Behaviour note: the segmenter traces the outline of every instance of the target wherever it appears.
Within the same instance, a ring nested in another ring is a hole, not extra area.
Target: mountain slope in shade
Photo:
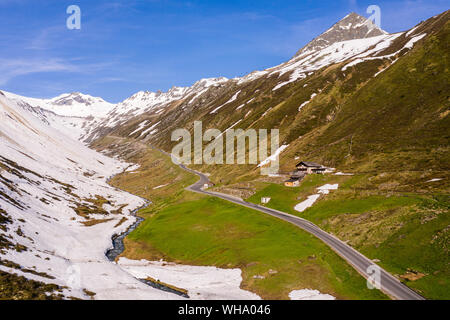
[[[109,186],[106,177],[124,170],[128,164],[106,157],[84,146],[79,142],[68,137],[13,101],[0,94],[0,271],[11,273],[41,282],[55,284],[61,288],[61,293],[67,297],[89,298],[84,290],[95,292],[97,298],[123,299],[132,298],[155,299],[173,299],[173,295],[148,287],[106,259],[105,251],[111,247],[112,234],[124,232],[136,220],[129,212],[145,203],[142,199]]]

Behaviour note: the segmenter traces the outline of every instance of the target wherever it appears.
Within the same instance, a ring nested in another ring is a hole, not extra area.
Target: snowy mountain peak
[[[199,96],[211,87],[220,85],[230,80],[222,76],[217,78],[205,78],[196,82],[190,87],[180,87],[174,86],[166,92],[159,91],[155,92],[145,91],[140,91],[124,101],[120,103],[111,110],[102,125],[106,127],[112,127],[133,117],[149,112],[159,113],[172,102],[189,98],[189,101],[194,101]]]
[[[294,57],[296,57],[306,52],[321,50],[335,43],[351,40],[369,38],[389,34],[381,29],[370,20],[362,16],[352,12],[335,24],[329,29],[306,45],[305,47],[298,51]]]
[[[204,78],[194,83],[195,84],[191,87],[194,89],[205,88],[212,86],[216,86],[228,81],[229,79],[225,77],[219,77],[215,78]]]
[[[50,99],[51,100],[53,104],[57,105],[66,106],[70,106],[80,104],[84,104],[82,105],[88,106],[100,103],[103,104],[107,104],[107,102],[101,98],[99,97],[91,97],[93,96],[83,94],[79,92],[74,92],[67,94],[63,94],[57,97]]]
[[[196,93],[212,86],[216,86],[228,81],[228,79],[224,77],[217,78],[205,78],[200,80],[196,82],[190,87],[182,87],[174,86],[166,92],[159,90],[155,92],[147,91],[140,91],[130,97],[118,105],[128,105],[133,104],[134,107],[141,108],[149,107],[156,104],[169,102],[173,100],[180,99],[190,94]]]
[[[101,98],[88,95],[77,92],[61,94],[61,95],[51,99],[47,99],[29,98],[6,92],[3,93],[10,99],[17,102],[26,103],[35,108],[41,108],[52,112],[60,116],[71,117],[77,117],[88,118],[86,117],[103,118],[115,105],[107,102]]]

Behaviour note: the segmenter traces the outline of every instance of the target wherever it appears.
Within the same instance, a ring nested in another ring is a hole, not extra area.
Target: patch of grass
[[[449,233],[450,229],[449,201],[447,197],[447,202],[435,199],[424,199],[420,204],[409,210],[408,214],[400,217],[400,227],[379,244],[375,246],[360,244],[361,250],[368,255],[381,260],[380,264],[387,269],[399,275],[405,274],[409,271],[416,273],[424,273],[423,277],[414,281],[402,280],[409,286],[431,299],[450,299],[450,251],[449,244],[450,237]]]
[[[54,284],[46,284],[42,282],[31,280],[21,276],[0,271],[0,300],[59,300],[63,298],[62,294],[60,293],[62,288]]]
[[[13,222],[11,218],[6,211],[1,208],[0,209],[0,230],[4,231],[5,233],[8,229],[7,230],[7,225],[12,223]]]
[[[13,249],[17,251],[18,252],[26,251],[27,247],[19,243],[14,243],[11,241],[12,237],[2,233],[0,233],[0,253],[1,253],[6,249]],[[13,221],[9,214],[4,210],[5,209],[0,208],[0,231],[2,231],[6,233],[8,230],[8,225],[13,223]]]
[[[86,219],[90,219],[90,215],[92,214],[96,214],[107,215],[109,214],[103,207],[104,204],[111,204],[111,202],[103,197],[96,194],[95,198],[88,199],[84,199],[84,203],[76,203],[76,207],[72,207],[76,214]],[[121,206],[120,211],[122,208]]]
[[[319,223],[326,219],[329,219],[335,216],[343,214],[360,214],[376,210],[381,211],[385,211],[393,208],[414,205],[420,201],[418,197],[410,196],[394,196],[388,197],[384,196],[376,196],[360,197],[357,195],[351,198],[344,198],[328,200],[326,197],[321,201],[301,213],[297,213],[297,215],[307,218],[312,221]]]
[[[116,228],[118,227],[128,220],[126,217],[122,217],[122,219],[113,227]]]
[[[108,219],[97,219],[89,220],[81,222],[84,226],[88,227],[103,223],[113,220],[112,218]]]
[[[139,163],[141,167],[133,173],[127,172],[116,176],[111,180],[111,184],[134,194],[152,201],[152,206],[163,206],[169,203],[177,201],[183,191],[184,188],[192,184],[197,180],[196,176],[185,171],[172,163],[170,159],[159,151],[151,149],[146,146],[144,151],[136,156],[126,160]],[[154,189],[154,188],[163,185],[167,185],[162,188]]]
[[[83,289],[83,292],[92,299],[94,299],[94,298],[96,294],[95,292],[90,291],[86,289]]]

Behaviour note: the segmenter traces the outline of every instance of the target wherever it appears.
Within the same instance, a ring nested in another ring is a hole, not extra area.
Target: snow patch
[[[145,279],[149,277],[179,288],[187,290],[190,298],[198,300],[260,300],[259,296],[253,293],[240,288],[242,280],[242,273],[240,269],[222,269],[210,266],[195,266],[183,265],[161,261],[133,260],[121,257],[118,262],[118,265],[138,279]]]
[[[342,176],[352,176],[355,174],[349,173],[338,172],[333,175]]]
[[[289,145],[283,145],[277,149],[271,156],[267,158],[258,165],[258,167],[262,167],[266,165],[272,161],[275,161],[279,156]]]
[[[304,201],[298,204],[293,209],[299,212],[302,212],[313,205],[319,198],[320,196],[320,194],[316,194],[314,195],[308,196],[307,200]]]
[[[169,185],[170,184],[163,184],[165,185],[160,185],[153,188],[153,190],[159,189]]]
[[[422,39],[423,38],[428,34],[425,33],[414,37],[409,41],[408,42],[404,47],[410,49],[412,49],[415,43]]]
[[[325,185],[317,188],[318,192],[319,193],[309,196],[308,196],[307,200],[304,201],[298,204],[294,207],[294,210],[301,212],[305,211],[306,209],[310,207],[319,199],[322,194],[324,195],[329,194],[330,190],[337,190],[339,186],[338,184],[327,184]]]
[[[236,101],[239,94],[240,94],[241,90],[240,90],[232,96],[227,102],[221,105],[209,113],[211,114],[215,113],[224,106],[230,103],[235,101],[235,99]]]
[[[320,293],[318,290],[303,289],[301,290],[295,290],[290,292],[288,297],[292,300],[334,300],[336,299],[332,295]]]

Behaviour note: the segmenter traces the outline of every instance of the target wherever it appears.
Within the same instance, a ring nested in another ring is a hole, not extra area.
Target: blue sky
[[[223,76],[231,78],[276,65],[289,59],[296,51],[351,11],[367,16],[366,9],[371,3],[380,6],[382,15],[382,28],[389,32],[403,31],[432,16],[449,9],[450,0],[369,1],[347,0],[318,1],[312,0],[201,1],[139,0],[0,0],[0,89],[27,96],[40,97],[53,97],[65,92],[77,91],[100,97],[112,102],[118,102],[141,90],[166,90],[173,86],[189,86],[201,78]],[[67,7],[74,4],[81,8],[81,30],[68,30],[66,26]]]

